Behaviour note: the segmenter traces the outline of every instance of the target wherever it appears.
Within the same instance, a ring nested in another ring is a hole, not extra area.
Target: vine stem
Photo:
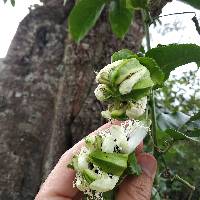
[[[167,170],[167,165],[165,161],[164,157],[158,150],[157,130],[157,122],[156,115],[155,102],[154,91],[155,90],[151,89],[150,94],[150,102],[149,106],[151,110],[151,118],[152,122],[151,131],[153,142],[153,153],[156,159],[158,159],[160,155],[161,157],[161,158]],[[151,20],[151,18],[147,10],[143,10],[142,15],[143,13],[143,18],[146,40],[147,51],[148,50],[152,49],[151,48],[150,36],[149,27]],[[170,180],[175,180],[183,184],[192,190],[189,196],[188,200],[191,200],[193,193],[195,189],[195,186],[192,185],[188,182],[179,176],[177,175],[176,175]],[[157,172],[155,179],[155,184],[158,184],[158,174]],[[147,110],[146,115],[148,115],[148,111]],[[171,147],[170,145],[169,149]]]
[[[195,190],[195,186],[192,185],[188,182],[179,176],[177,175],[175,175],[172,179],[172,181],[176,180],[181,183],[185,185],[193,191]]]
[[[152,124],[151,128],[151,132],[153,140],[154,145],[153,149],[154,151],[154,155],[157,159],[158,155],[157,150],[158,141],[157,143],[157,124],[156,117],[155,102],[154,93],[153,89],[151,89],[150,94],[150,102],[151,116]],[[148,11],[143,11],[143,17],[145,32],[146,36],[146,40],[147,50],[150,50],[151,48],[150,36],[149,27]]]

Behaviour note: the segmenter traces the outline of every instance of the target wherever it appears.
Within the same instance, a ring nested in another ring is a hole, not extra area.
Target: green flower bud
[[[124,62],[119,65],[111,72],[111,79],[112,83],[113,83],[117,85],[119,84],[126,79],[143,68],[144,68],[144,66],[140,64],[138,60],[135,58],[131,58],[133,59],[125,59]]]
[[[85,178],[85,179],[89,184],[98,179],[98,175],[94,172],[93,171],[88,169],[84,169],[82,173],[84,178]]]
[[[128,118],[132,119],[136,119],[141,116],[144,112],[146,107],[140,102],[135,103],[135,101],[145,96],[148,92],[154,85],[154,83],[151,78],[149,70],[144,66],[135,58],[131,58],[129,59],[125,59],[117,61],[108,65],[101,70],[97,75],[96,79],[98,83],[100,83],[95,92],[97,99],[101,101],[108,101],[108,110],[102,112],[102,117],[109,119],[115,119],[124,120]]]
[[[148,70],[144,67],[142,68],[131,76],[131,77],[125,80],[121,83],[119,87],[119,91],[122,95],[130,93],[132,91],[133,87],[138,81],[142,79],[142,78],[145,74],[147,71]]]

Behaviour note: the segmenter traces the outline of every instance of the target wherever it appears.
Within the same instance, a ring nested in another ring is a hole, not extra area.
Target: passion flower
[[[137,164],[134,154],[134,150],[141,142],[147,134],[148,128],[144,126],[141,122],[137,121],[132,121],[130,120],[125,122],[120,125],[111,125],[108,129],[100,131],[97,135],[90,135],[85,138],[85,147],[83,147],[78,155],[75,155],[68,166],[72,168],[76,171],[76,177],[74,182],[74,186],[88,195],[92,197],[94,196],[98,199],[102,199],[103,193],[114,189],[121,180],[128,174],[140,175],[140,168]]]

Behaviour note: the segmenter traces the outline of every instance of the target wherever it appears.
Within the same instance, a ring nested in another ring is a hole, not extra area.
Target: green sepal
[[[108,173],[110,173],[114,175],[121,176],[126,168],[127,168],[128,154],[112,153],[107,153],[100,151],[95,151],[91,153],[90,152],[89,158],[92,163],[96,165],[105,172]]]
[[[89,184],[96,180],[98,177],[98,175],[94,172],[93,171],[88,169],[84,169],[82,173],[82,174],[84,178]]]

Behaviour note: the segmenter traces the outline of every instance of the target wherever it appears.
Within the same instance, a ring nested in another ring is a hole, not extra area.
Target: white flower
[[[109,177],[108,174],[104,174],[102,177],[102,178],[96,180],[91,183],[89,187],[93,190],[95,190],[99,192],[106,192],[112,190],[116,185],[119,180],[119,178],[120,177],[116,176]]]
[[[80,170],[81,171],[88,168],[88,158],[89,152],[87,148],[82,148],[80,153],[78,157],[78,167]]]
[[[107,135],[103,141],[102,146],[102,151],[108,153],[113,153],[114,152],[114,148],[116,144],[114,141],[114,139],[111,135]]]
[[[135,131],[136,132],[133,132],[130,136],[129,140],[128,141],[128,152],[126,153],[132,153],[135,149],[143,140],[147,134],[147,129],[144,127],[140,126],[136,128]]]
[[[142,115],[144,114],[146,108],[147,102],[147,97],[144,97],[142,98],[136,102],[134,103],[130,103],[129,105],[130,107],[126,110],[126,114],[129,118],[130,119],[136,119]]]
[[[85,191],[86,191],[88,186],[87,185],[84,180],[82,176],[78,171],[76,174],[76,180],[74,182],[74,188],[76,186],[79,190],[84,192]]]
[[[112,136],[116,141],[116,145],[120,148],[123,153],[126,153],[128,150],[128,144],[127,139],[124,128],[121,126],[116,125],[112,125],[110,128],[110,131]]]
[[[96,136],[88,136],[86,139],[86,144],[89,143],[93,144],[97,142],[97,137],[101,137],[102,144],[101,149],[103,152],[110,153],[115,153],[117,160],[117,152],[115,148],[117,146],[120,154],[124,153],[126,155],[132,153],[135,149],[141,142],[143,140],[147,133],[148,128],[144,126],[141,122],[128,120],[124,124],[118,125],[111,125],[108,129],[100,131],[100,135]],[[98,164],[93,164],[93,168],[89,168],[89,162],[93,161],[89,159],[92,151],[96,151],[95,146],[93,150],[84,146],[77,157],[78,165],[78,171],[76,175],[75,186],[80,190],[84,192],[88,191],[93,190],[98,193],[99,192],[106,192],[111,190],[115,187],[119,180],[121,176],[112,175],[105,172],[100,168],[99,168]]]
[[[114,62],[110,64],[109,64],[102,69],[100,71],[97,75],[96,78],[96,82],[99,83],[105,84],[109,82],[109,77],[110,73],[112,70],[123,62],[125,61],[123,60],[119,60]]]

